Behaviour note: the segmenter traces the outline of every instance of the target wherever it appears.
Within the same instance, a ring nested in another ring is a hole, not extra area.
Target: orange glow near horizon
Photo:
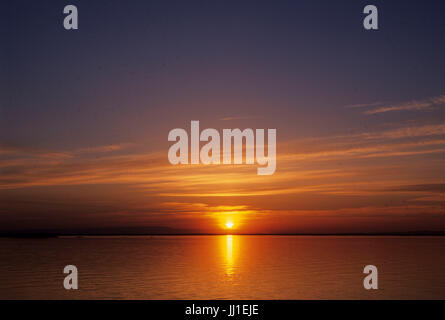
[[[172,228],[174,232],[209,233],[306,233],[391,232],[441,229],[444,225],[443,186],[445,175],[442,162],[436,159],[445,152],[445,124],[431,125],[414,125],[408,129],[384,127],[381,131],[283,141],[278,143],[277,170],[272,176],[257,176],[256,166],[240,165],[221,166],[201,165],[195,167],[175,166],[166,163],[165,153],[154,151],[148,154],[138,150],[133,150],[126,144],[111,147],[103,146],[47,152],[23,148],[0,150],[9,157],[2,164],[2,168],[12,168],[0,184],[4,198],[19,199],[25,196],[33,201],[25,206],[19,201],[2,201],[3,210],[11,213],[0,224],[4,225],[13,215],[34,222],[22,228],[57,228],[71,220],[70,228],[82,231],[94,228],[119,228],[123,226],[147,227],[147,233]],[[104,214],[95,216],[90,205],[93,201]],[[41,210],[40,203],[50,203],[57,200],[61,203]],[[73,205],[82,214],[73,218]],[[395,200],[388,207],[388,196]],[[40,214],[41,220],[35,220],[35,214]],[[12,170],[21,167],[22,171]]]

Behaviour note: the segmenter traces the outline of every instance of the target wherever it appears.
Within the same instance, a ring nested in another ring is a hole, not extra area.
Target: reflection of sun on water
[[[229,211],[226,209],[233,209],[236,207],[224,207],[225,210],[218,213],[219,224],[221,228],[225,230],[226,236],[220,236],[221,242],[221,252],[222,256],[224,265],[223,265],[226,276],[230,278],[234,275],[235,271],[234,260],[236,257],[236,247],[237,237],[230,234],[240,227],[239,217],[237,217],[238,211],[231,210]]]
[[[226,260],[225,269],[226,273],[228,276],[232,276],[234,274],[233,265],[233,236],[231,235],[227,235],[225,236],[226,244],[226,250],[225,254]]]

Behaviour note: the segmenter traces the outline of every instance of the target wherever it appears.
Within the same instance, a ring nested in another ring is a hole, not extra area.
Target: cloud
[[[345,136],[331,137],[314,141],[297,141],[280,148],[282,151],[278,158],[281,161],[326,161],[355,160],[367,158],[398,157],[414,155],[425,155],[445,152],[445,138],[428,138],[426,137],[437,135],[445,135],[445,126],[428,126],[421,128],[416,128],[396,130],[390,130],[379,133],[365,133],[349,137]]]
[[[112,144],[100,146],[81,148],[74,151],[74,153],[78,154],[85,153],[101,153],[117,151],[126,149],[135,145],[132,143],[121,143],[119,144]]]
[[[118,144],[113,144],[96,146],[80,148],[71,150],[64,150],[58,151],[41,149],[30,147],[20,147],[16,146],[0,145],[0,155],[5,155],[11,158],[19,158],[23,159],[27,158],[32,157],[36,159],[41,159],[54,160],[72,158],[80,155],[87,154],[95,154],[108,153],[123,150],[135,145],[132,143],[120,143]]]
[[[413,192],[424,192],[441,193],[445,193],[445,184],[443,183],[438,183],[436,184],[426,184],[408,185],[396,187],[390,189],[388,189],[392,191]],[[445,201],[445,198],[441,200]]]
[[[435,106],[441,105],[445,103],[445,94],[440,96],[434,97],[422,100],[414,100],[407,102],[399,104],[395,104],[384,106],[377,108],[365,111],[364,114],[369,115],[394,111],[402,111],[417,110],[421,110],[431,108]],[[365,104],[361,106],[366,106]],[[367,105],[370,106],[372,105]]]
[[[365,189],[371,183],[364,178],[374,173],[376,178],[379,170],[372,164],[368,167],[364,167],[356,161],[363,162],[385,158],[386,166],[390,167],[402,157],[415,156],[422,161],[427,161],[427,157],[445,152],[445,137],[432,137],[445,135],[445,123],[385,130],[380,132],[366,132],[353,134],[302,139],[280,143],[278,147],[277,172],[267,179],[256,175],[256,166],[240,165],[221,165],[173,166],[168,163],[165,151],[138,153],[134,150],[118,151],[128,148],[131,144],[92,147],[76,149],[69,151],[15,149],[15,156],[1,161],[0,189],[8,189],[47,186],[60,186],[114,184],[125,184],[134,190],[138,189],[162,197],[236,197],[271,196],[304,193],[360,193],[361,185]],[[411,160],[407,165],[415,166],[416,162]],[[348,184],[353,179],[356,189]]]
[[[221,121],[227,121],[240,120],[253,119],[262,118],[259,116],[235,116],[231,117],[226,117],[218,119]]]
[[[347,108],[359,108],[372,107],[379,106],[385,104],[382,102],[375,102],[371,103],[367,103],[355,104],[344,106]]]
[[[384,138],[395,139],[403,138],[424,137],[438,135],[445,135],[445,124],[430,124],[432,125],[414,126],[405,127],[394,129],[386,130],[381,132],[373,133],[363,133],[362,136],[367,139],[380,139]]]

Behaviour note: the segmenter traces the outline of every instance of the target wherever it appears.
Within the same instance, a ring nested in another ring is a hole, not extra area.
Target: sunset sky
[[[0,52],[0,232],[50,230],[63,233],[83,232],[224,233],[228,222],[233,223],[233,233],[331,233],[445,231],[445,23],[445,3],[436,1],[392,1],[93,1],[17,1],[7,5],[5,45]],[[257,176],[257,165],[200,165],[173,166],[168,161],[168,132],[174,128],[190,129],[190,120],[199,120],[201,128],[277,129],[277,169],[273,176]],[[367,31],[362,27],[363,7],[371,2],[379,8],[379,31]],[[68,31],[63,28],[63,8],[65,4],[78,5],[80,30]]]

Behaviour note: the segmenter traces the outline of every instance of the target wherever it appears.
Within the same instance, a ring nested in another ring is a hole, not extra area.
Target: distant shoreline
[[[107,234],[103,233],[99,234],[62,234],[40,233],[23,233],[0,234],[0,238],[20,238],[33,239],[56,238],[65,238],[88,237],[125,237],[164,236],[224,236],[228,235],[241,236],[306,236],[327,237],[331,236],[352,237],[366,236],[379,237],[391,236],[406,237],[417,237],[436,236],[440,237],[445,236],[445,232],[419,232],[415,233],[326,233],[322,234],[310,233],[281,233],[277,234],[271,233],[270,234],[262,233],[251,234],[235,233],[230,234],[226,233],[182,233],[160,234],[121,234],[111,233]]]

